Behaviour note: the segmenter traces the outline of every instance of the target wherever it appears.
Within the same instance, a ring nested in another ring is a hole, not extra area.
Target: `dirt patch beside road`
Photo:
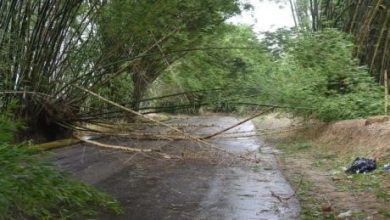
[[[389,162],[390,139],[390,125],[388,120],[369,120],[364,119],[341,121],[327,124],[315,122],[297,125],[292,119],[289,124],[285,122],[286,118],[282,116],[283,121],[278,128],[278,117],[273,116],[261,119],[258,129],[262,129],[262,125],[272,122],[280,131],[291,130],[290,132],[272,132],[266,139],[266,143],[276,147],[280,152],[278,156],[278,162],[290,183],[297,189],[302,208],[302,218],[307,219],[336,219],[339,214],[350,211],[351,215],[346,219],[390,219],[389,209],[390,205],[390,173],[383,171],[383,164]],[[377,158],[378,169],[371,173],[347,175],[342,168],[346,166],[357,156],[362,156],[370,158]],[[300,130],[292,129],[299,126]]]

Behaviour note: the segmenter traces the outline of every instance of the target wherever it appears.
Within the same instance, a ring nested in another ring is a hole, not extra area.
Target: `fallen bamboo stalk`
[[[175,135],[156,134],[142,134],[124,133],[120,134],[112,133],[100,133],[104,135],[111,136],[126,137],[132,139],[153,140],[165,140],[169,141],[180,140],[184,140],[188,139],[183,136]]]
[[[52,98],[54,97],[52,96],[51,95],[39,92],[31,91],[0,91],[0,94],[12,94],[17,95],[15,94],[23,95],[27,95],[40,96]]]
[[[73,138],[69,138],[67,139],[59,140],[46,143],[40,144],[39,144],[33,147],[39,150],[46,151],[54,149],[59,148],[70,145],[79,143],[81,141],[78,139]]]
[[[127,152],[152,152],[152,149],[142,149],[129,147],[116,145],[112,145],[101,143],[96,141],[88,140],[88,139],[76,136],[75,136],[77,139],[83,142],[95,145],[100,147],[112,149],[119,150]]]
[[[266,112],[269,112],[267,111],[274,109],[272,108],[266,110],[256,114],[244,120],[240,121],[240,122],[233,125],[227,128],[210,135],[203,137],[202,138],[203,140],[212,138],[213,137],[217,136],[236,127],[240,125],[257,117],[258,117]]]
[[[185,137],[174,133],[170,134],[166,134],[160,133],[157,134],[153,133],[133,133],[135,132],[127,133],[120,133],[110,131],[112,132],[100,132],[97,134],[107,136],[126,137],[131,139],[148,140],[165,140],[169,141],[180,140],[189,140]],[[277,133],[282,133],[300,130],[306,128],[305,126],[300,126],[292,128],[284,129],[279,128],[267,129],[258,129],[250,131],[241,131],[233,132],[229,133],[219,134],[219,138],[239,138],[254,137],[262,135],[267,135]],[[197,135],[202,137],[202,133]],[[204,136],[208,134],[203,134]]]

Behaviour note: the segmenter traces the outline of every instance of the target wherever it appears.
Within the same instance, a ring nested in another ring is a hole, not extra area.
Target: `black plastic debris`
[[[352,163],[348,169],[344,172],[351,173],[363,173],[372,171],[376,169],[376,161],[374,160],[365,158],[357,157]]]

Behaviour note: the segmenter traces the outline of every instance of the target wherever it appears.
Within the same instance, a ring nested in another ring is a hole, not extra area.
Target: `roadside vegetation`
[[[0,203],[0,218],[75,218],[74,213],[92,215],[101,207],[119,212],[118,205],[113,199],[91,187],[78,182],[39,159],[40,153],[30,150],[30,142],[36,143],[68,137],[75,131],[93,131],[93,125],[112,124],[118,122],[134,122],[138,116],[161,112],[176,113],[201,113],[205,111],[247,114],[258,110],[280,109],[308,119],[313,118],[327,122],[387,114],[388,101],[382,97],[387,88],[387,73],[390,63],[390,2],[385,0],[365,1],[340,1],[290,0],[286,2],[292,9],[296,26],[290,29],[282,29],[272,33],[263,33],[261,38],[249,26],[228,24],[226,20],[244,10],[251,10],[251,6],[242,1],[234,0],[188,0],[136,1],[132,0],[114,1],[45,0],[31,1],[9,0],[0,2],[0,164],[0,180],[2,184]],[[324,169],[331,169],[347,161],[335,155],[338,159],[328,163],[319,158],[318,166]],[[293,153],[310,153],[312,148],[297,144]],[[376,178],[377,172],[371,180],[381,189],[381,177]],[[363,178],[354,185],[365,187]],[[380,194],[388,201],[388,194]],[[326,158],[334,154],[330,151]]]
[[[390,215],[387,207],[390,201],[389,186],[389,173],[383,169],[383,165],[388,162],[390,152],[387,147],[381,147],[387,143],[387,138],[383,136],[378,137],[374,134],[360,137],[355,134],[356,130],[375,130],[383,126],[383,122],[371,125],[367,127],[362,119],[345,121],[339,121],[336,125],[313,122],[302,124],[295,119],[294,126],[288,125],[274,129],[272,133],[266,135],[266,142],[275,147],[278,161],[283,173],[294,188],[302,208],[301,215],[302,219],[344,219],[336,217],[343,213],[351,212],[349,218],[356,219],[388,219]],[[360,174],[348,174],[344,172],[344,168],[349,166],[354,159],[361,156],[377,159],[377,169],[372,172]],[[264,121],[269,123],[270,119],[257,119],[256,124],[263,127]],[[272,117],[273,124],[278,124],[279,118],[286,119],[283,115],[278,118]]]
[[[93,216],[100,212],[109,212],[120,213],[121,209],[117,201],[109,195],[99,191],[93,187],[79,181],[55,167],[50,162],[42,160],[42,154],[36,149],[28,143],[15,144],[11,144],[13,133],[18,128],[16,123],[10,119],[10,115],[2,114],[0,117],[0,183],[1,187],[0,191],[0,219],[8,220],[13,219],[17,220],[24,219],[75,219],[84,217]]]

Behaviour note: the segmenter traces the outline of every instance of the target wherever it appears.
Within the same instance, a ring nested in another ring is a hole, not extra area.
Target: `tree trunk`
[[[293,4],[292,0],[289,0],[291,11],[294,22],[296,28],[298,28],[298,25],[296,15],[295,16],[296,11],[295,11],[296,9],[294,7],[294,2]]]

